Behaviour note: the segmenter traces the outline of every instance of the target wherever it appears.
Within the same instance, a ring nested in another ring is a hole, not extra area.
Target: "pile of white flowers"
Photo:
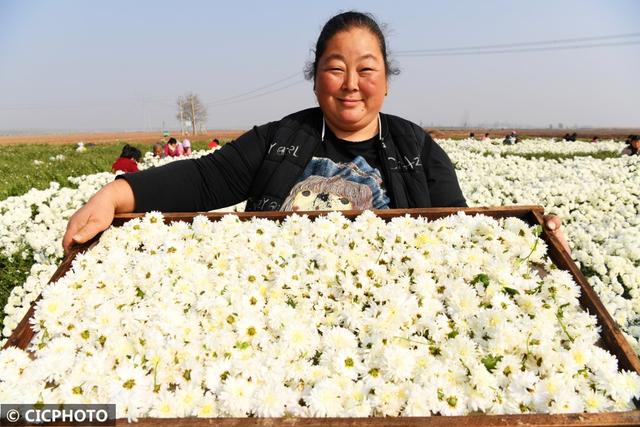
[[[623,330],[636,351],[640,353],[640,232],[640,164],[637,157],[628,156],[601,160],[585,157],[564,160],[526,159],[516,156],[500,157],[471,153],[460,147],[447,147],[447,152],[455,163],[460,184],[469,205],[492,206],[519,204],[543,204],[547,212],[557,213],[562,219],[564,231],[572,248],[572,255],[584,272],[610,313]]]
[[[152,213],[106,232],[97,246],[76,258],[71,270],[60,280],[45,289],[32,322],[37,333],[32,342],[34,361],[23,350],[11,349],[0,352],[0,401],[81,402],[107,401],[116,403],[119,417],[315,416],[450,415],[479,411],[487,413],[614,411],[633,409],[632,398],[640,396],[640,377],[634,373],[618,371],[616,358],[599,347],[596,320],[578,306],[579,289],[567,273],[554,268],[545,258],[546,246],[524,222],[510,217],[499,221],[483,216],[454,215],[434,222],[401,216],[387,223],[367,211],[352,222],[335,212],[311,222],[307,217],[291,216],[281,223],[257,218],[245,223],[230,215],[215,223],[198,216],[191,225],[179,221],[166,226],[160,213]]]

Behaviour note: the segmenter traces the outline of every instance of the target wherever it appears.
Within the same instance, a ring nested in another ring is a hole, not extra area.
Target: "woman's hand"
[[[100,190],[81,208],[73,214],[69,220],[63,239],[62,244],[65,253],[67,253],[73,243],[84,243],[111,225],[115,213],[133,212],[134,206],[134,196],[130,186],[124,179],[119,179],[108,184]]]
[[[561,227],[561,220],[559,216],[553,215],[544,215],[544,226],[546,231],[551,234],[555,236],[559,241],[566,252],[571,256],[571,250],[569,246],[563,231]]]

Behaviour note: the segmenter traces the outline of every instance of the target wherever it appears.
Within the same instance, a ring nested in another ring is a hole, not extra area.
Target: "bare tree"
[[[207,112],[206,108],[197,95],[189,92],[187,95],[179,97],[178,96],[177,103],[178,110],[176,118],[181,122],[181,129],[184,133],[183,125],[188,122],[194,135],[196,131],[202,127],[207,118]]]

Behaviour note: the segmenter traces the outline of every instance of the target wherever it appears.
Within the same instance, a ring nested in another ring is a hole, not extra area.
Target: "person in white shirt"
[[[190,140],[188,138],[189,134],[187,132],[182,142],[183,151],[183,155],[187,156],[191,155],[192,151],[191,144]]]

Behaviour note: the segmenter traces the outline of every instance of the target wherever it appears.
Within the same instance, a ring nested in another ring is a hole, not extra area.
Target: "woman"
[[[164,151],[165,157],[178,157],[183,155],[183,147],[181,143],[180,145],[174,137],[170,138],[165,146]]]
[[[377,23],[368,15],[356,12],[346,12],[333,17],[324,25],[316,44],[315,59],[306,69],[307,77],[313,80],[313,87],[319,106],[292,114],[279,121],[256,127],[215,152],[203,158],[173,163],[137,174],[126,175],[104,187],[70,219],[63,241],[65,251],[74,242],[83,243],[109,226],[115,213],[156,210],[168,212],[185,211],[205,211],[238,203],[247,199],[247,211],[391,208],[406,208],[466,205],[451,162],[445,153],[418,125],[397,117],[380,113],[388,90],[388,76],[398,72],[389,64],[385,39]]]
[[[138,172],[138,162],[141,158],[141,154],[140,150],[127,144],[123,148],[119,158],[112,164],[112,172],[121,171],[129,173]]]

